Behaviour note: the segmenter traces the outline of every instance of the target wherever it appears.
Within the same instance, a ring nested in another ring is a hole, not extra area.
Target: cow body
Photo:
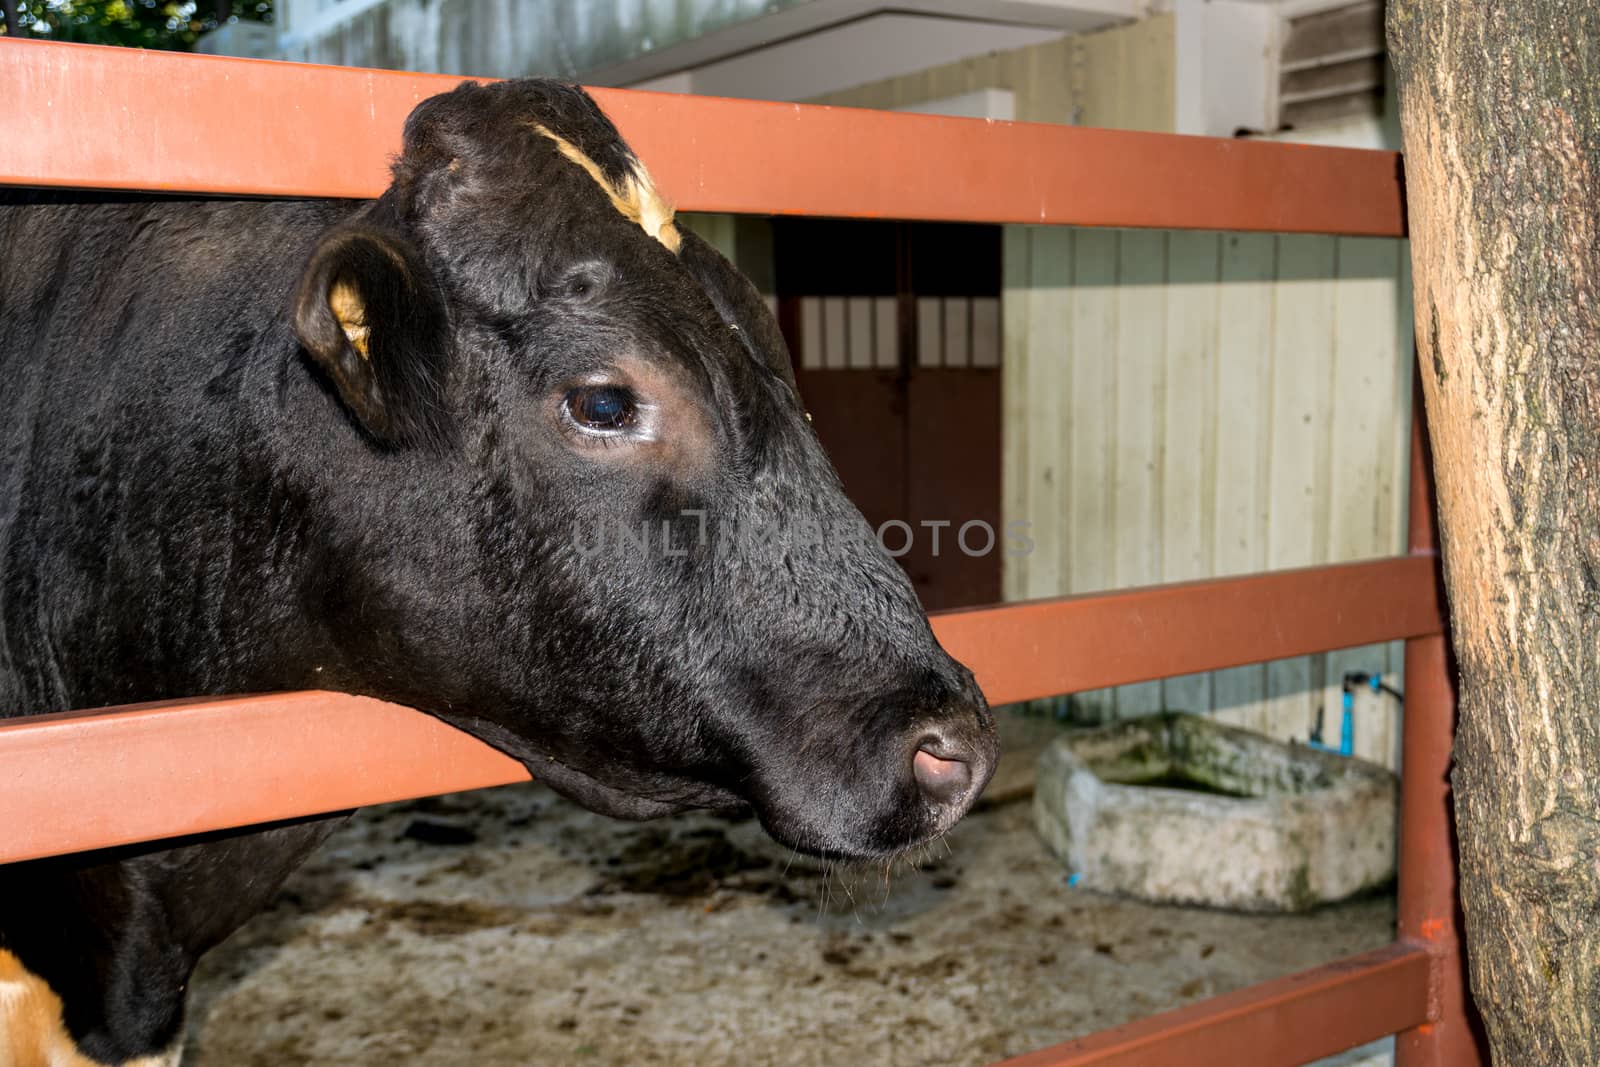
[[[320,233],[360,207],[342,203],[197,201],[18,194],[0,201],[0,382],[0,717],[204,694],[320,687],[300,597],[310,559],[292,559],[312,520],[286,496],[256,495],[283,476],[265,468],[295,459],[295,408],[317,401],[315,383],[284,374],[283,350],[296,344],[282,319],[281,300],[261,299],[262,279],[294,279]],[[59,998],[65,1032],[90,1061],[111,1064],[163,1055],[180,1037],[184,985],[198,957],[253,915],[339,821],[328,817],[266,832],[238,832],[176,849],[158,844],[0,867],[0,967],[9,953]],[[0,1037],[6,1033],[6,999],[0,995]]]
[[[996,758],[992,723],[968,673],[937,648],[908,584],[845,498],[802,414],[777,328],[747,283],[711,249],[681,230],[612,126],[581,91],[539,81],[461,88],[423,103],[411,118],[391,189],[373,204],[10,194],[0,212],[0,717],[205,694],[308,688],[336,689],[416,705],[519,757],[536,777],[598,812],[639,819],[694,807],[753,807],[773,836],[799,849],[845,858],[886,857],[948,829],[981,789]],[[197,958],[252,915],[337,822],[330,818],[0,868],[0,1065],[22,1067],[56,997],[60,1040],[91,1063],[157,1062],[181,1040],[183,990]],[[6,974],[42,1009],[6,1016]]]

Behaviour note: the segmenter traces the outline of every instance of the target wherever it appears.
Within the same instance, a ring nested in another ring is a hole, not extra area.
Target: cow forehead
[[[676,227],[674,209],[659,193],[643,164],[630,155],[627,173],[619,181],[613,182],[594,159],[571,141],[557,134],[541,123],[536,121],[528,123],[534,132],[550,141],[563,157],[581,168],[607,197],[613,208],[675,254],[681,246],[681,237]]]

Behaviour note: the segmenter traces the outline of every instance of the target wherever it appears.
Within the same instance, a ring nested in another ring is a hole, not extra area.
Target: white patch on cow
[[[182,1055],[182,1042],[181,1037],[170,1049],[158,1055],[129,1062],[125,1067],[180,1067]]]
[[[620,187],[610,183],[599,165],[581,149],[539,123],[532,123],[532,129],[553,142],[564,157],[580,166],[605,193],[616,209],[676,254],[681,246],[681,238],[674,221],[675,211],[656,189],[648,172],[641,163],[634,159],[630,173]]]

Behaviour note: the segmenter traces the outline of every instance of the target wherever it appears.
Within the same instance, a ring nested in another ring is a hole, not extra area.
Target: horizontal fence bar
[[[208,832],[444,793],[529,780],[523,764],[440,720],[406,707],[342,693],[311,691],[166,702],[29,717],[0,725],[0,795],[4,796],[5,820],[0,829],[0,863]]]
[[[1008,1059],[995,1067],[1295,1067],[1428,1022],[1430,957],[1423,948],[1402,941],[1377,950],[1162,1013],[1074,1041]]]
[[[321,691],[177,701],[13,719],[0,726],[0,795],[5,795],[6,819],[0,829],[0,862],[113,846],[527,780],[523,765],[424,713],[367,698]],[[1405,557],[938,614],[931,621],[943,645],[974,669],[989,699],[996,704],[1318,651],[1441,632],[1432,557]]]
[[[1434,557],[1417,555],[947,612],[933,619],[940,640],[953,656],[970,666],[991,703],[1002,704],[1443,632],[1445,625]]]
[[[1405,234],[1402,180],[1396,153],[871,111],[596,88],[594,93],[681,211],[1398,236]],[[0,182],[4,184],[239,195],[373,197],[384,189],[404,119],[417,101],[457,85],[460,78],[0,39]]]

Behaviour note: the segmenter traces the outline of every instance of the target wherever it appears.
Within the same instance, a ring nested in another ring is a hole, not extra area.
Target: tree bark
[[[1399,84],[1413,263],[1418,347],[1433,448],[1445,573],[1460,680],[1460,718],[1453,776],[1469,962],[1474,995],[1486,1024],[1495,1063],[1507,1067],[1600,1064],[1600,346],[1600,256],[1594,207],[1600,187],[1600,7],[1593,0],[1393,0],[1387,34]]]

